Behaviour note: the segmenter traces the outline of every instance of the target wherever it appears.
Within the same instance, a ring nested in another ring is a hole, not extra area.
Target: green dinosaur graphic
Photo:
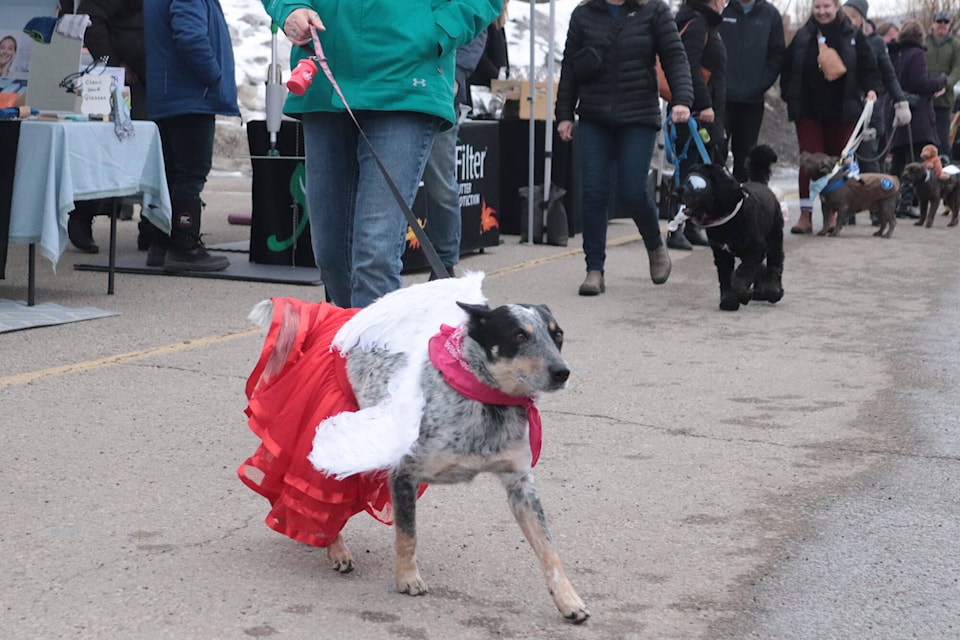
[[[288,187],[294,204],[302,213],[298,224],[291,237],[283,240],[278,239],[276,235],[272,235],[267,238],[267,248],[273,252],[280,252],[292,247],[305,230],[308,223],[308,217],[306,213],[305,180],[305,163],[299,162],[291,177]]]

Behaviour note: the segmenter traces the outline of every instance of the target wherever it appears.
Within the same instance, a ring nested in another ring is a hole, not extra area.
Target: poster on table
[[[27,87],[32,54],[37,44],[24,30],[30,20],[39,17],[51,17],[57,14],[58,0],[1,0],[0,5],[0,107],[13,106],[22,103]]]

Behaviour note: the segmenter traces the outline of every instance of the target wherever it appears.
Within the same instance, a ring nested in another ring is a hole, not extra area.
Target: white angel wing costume
[[[394,467],[411,451],[418,438],[424,400],[420,382],[423,366],[428,363],[428,342],[443,324],[458,326],[467,320],[467,314],[456,303],[482,304],[487,301],[482,291],[484,272],[466,272],[459,278],[442,279],[412,286],[389,293],[355,315],[336,334],[332,346],[347,357],[355,349],[366,350],[381,349],[406,356],[406,364],[398,369],[389,384],[387,397],[377,405],[363,408],[355,412],[344,412],[323,420],[318,426],[309,460],[316,469],[340,478],[359,473]]]

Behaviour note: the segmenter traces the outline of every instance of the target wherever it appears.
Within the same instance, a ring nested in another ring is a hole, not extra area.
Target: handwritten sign
[[[112,78],[107,75],[89,75],[83,78],[82,90],[81,113],[88,115],[105,115],[111,113],[111,86]]]

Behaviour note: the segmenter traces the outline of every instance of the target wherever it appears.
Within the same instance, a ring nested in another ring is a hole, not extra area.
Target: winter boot
[[[75,210],[69,214],[68,221],[68,236],[71,243],[79,250],[86,253],[95,254],[99,252],[99,248],[93,237],[92,232],[93,215],[89,213],[83,213]]]
[[[163,265],[165,272],[174,273],[189,271],[211,272],[220,271],[229,266],[229,260],[224,256],[214,256],[208,253],[200,237],[201,202],[199,200],[183,203],[174,207],[174,218],[171,233]]]
[[[801,209],[799,221],[789,230],[793,234],[812,234],[813,230],[812,217],[812,209]]]
[[[582,296],[593,296],[605,292],[604,271],[588,271],[584,282],[580,285],[578,293]]]
[[[896,212],[896,217],[901,218],[920,219],[919,211],[916,208],[916,195],[914,185],[904,180],[901,184],[900,200]]]
[[[683,233],[684,237],[688,240],[691,245],[696,246],[709,246],[709,242],[702,232],[700,226],[695,224],[691,221],[684,222]]]
[[[679,228],[675,231],[668,231],[666,246],[672,249],[690,251],[693,247],[688,239],[686,238],[682,228]]]
[[[163,267],[168,249],[170,238],[164,234],[159,229],[155,229],[148,248],[148,252],[146,260],[146,266],[151,267]]]
[[[142,217],[138,223],[137,250],[144,251],[148,250],[155,234],[162,235],[160,231],[148,220]]]
[[[648,254],[651,278],[654,284],[660,285],[666,282],[670,274],[672,265],[670,257],[666,247],[662,244],[657,248],[652,250],[648,250]]]

